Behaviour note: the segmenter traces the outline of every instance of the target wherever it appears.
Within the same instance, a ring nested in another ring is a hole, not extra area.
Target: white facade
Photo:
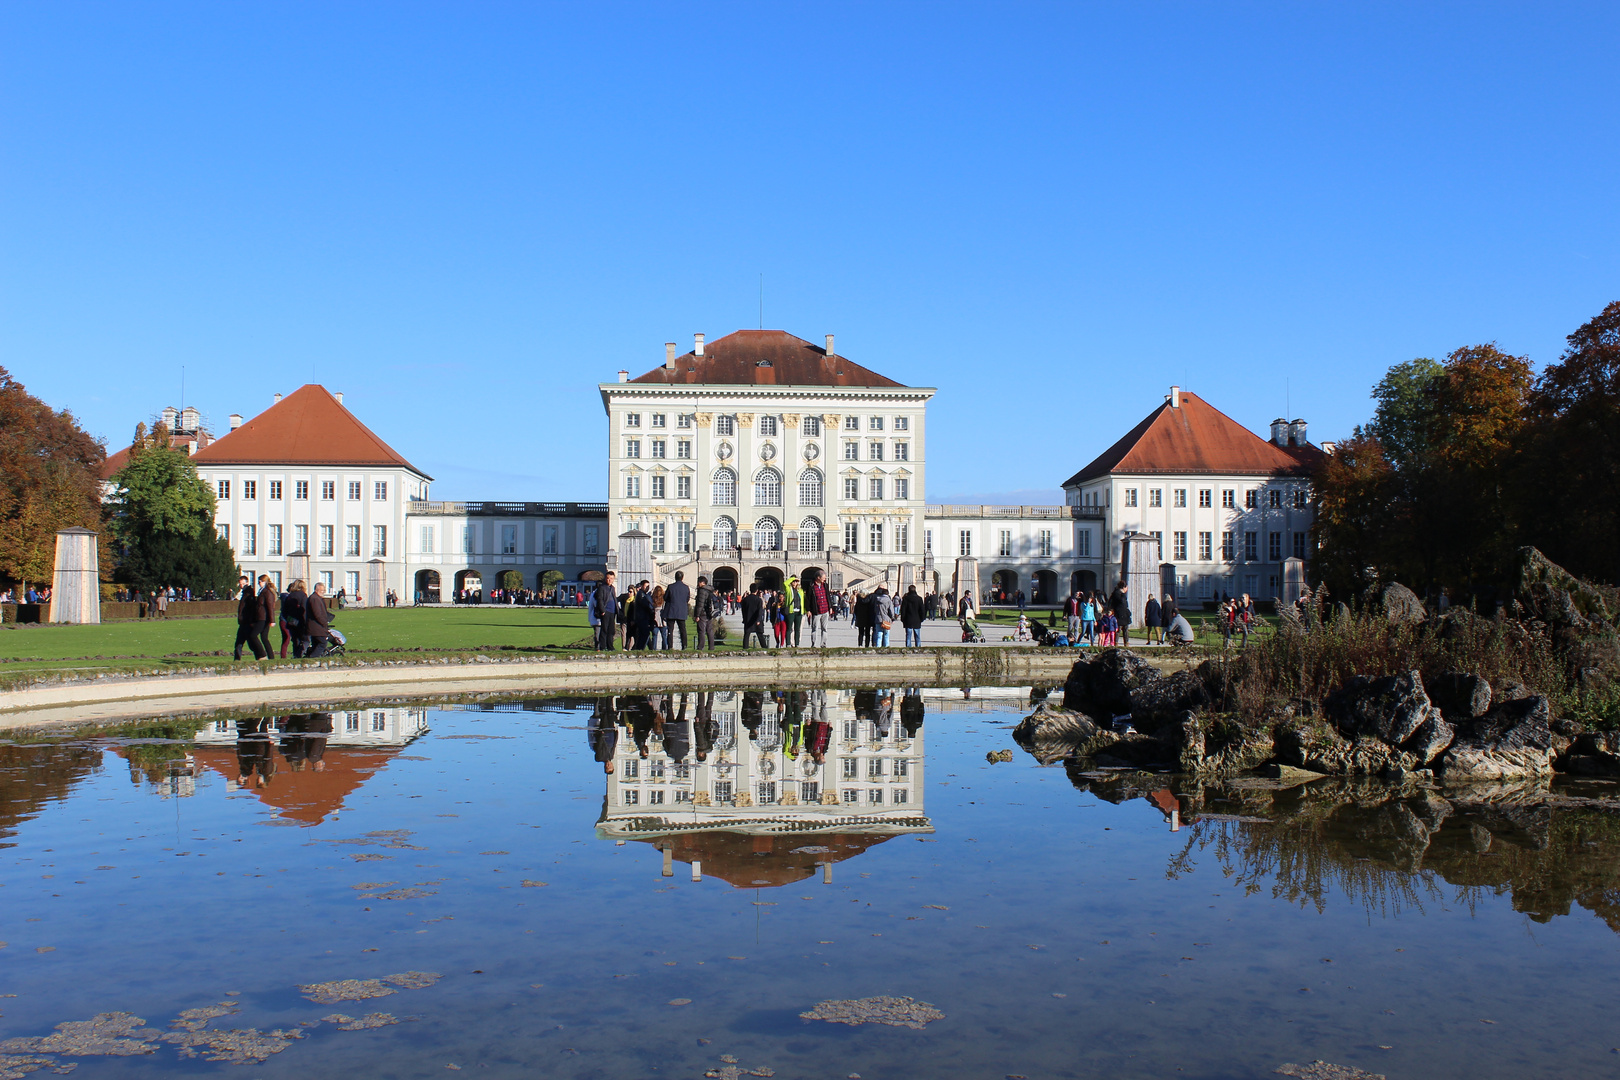
[[[923,546],[941,580],[927,583],[941,591],[950,590],[950,569],[958,558],[971,557],[978,561],[982,605],[997,589],[1010,599],[1022,591],[1031,604],[1057,604],[1073,589],[1101,587],[1104,570],[1104,521],[1074,506],[929,505],[925,510]]]

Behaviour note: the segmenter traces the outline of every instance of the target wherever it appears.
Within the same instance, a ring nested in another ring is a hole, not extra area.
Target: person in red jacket
[[[806,570],[803,577],[804,614],[809,626],[811,647],[819,646],[825,648],[827,644],[827,625],[832,606],[832,600],[822,570],[813,567]]]

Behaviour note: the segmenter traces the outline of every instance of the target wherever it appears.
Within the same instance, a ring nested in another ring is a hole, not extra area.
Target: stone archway
[[[1032,603],[1042,605],[1054,605],[1060,602],[1058,594],[1058,575],[1053,570],[1044,569],[1035,572],[1033,576],[1033,590]]]
[[[754,581],[763,587],[774,590],[780,590],[783,586],[785,578],[784,572],[780,567],[772,566],[762,566],[755,570]]]
[[[440,603],[441,579],[437,570],[425,569],[417,572],[415,576],[415,603],[435,604]]]
[[[1071,573],[1071,593],[1088,593],[1095,592],[1097,587],[1097,580],[1095,572],[1088,570],[1082,570]]]
[[[497,576],[498,587],[503,590],[510,591],[515,591],[523,588],[525,583],[524,575],[521,571],[513,570],[502,570]]]
[[[1008,569],[1002,569],[994,572],[989,579],[993,595],[997,597],[996,603],[1014,603],[1019,585],[1019,576],[1016,571]]]
[[[719,566],[712,571],[712,583],[715,590],[723,594],[728,594],[737,590],[738,582],[738,572],[735,567],[725,566]]]
[[[484,586],[481,575],[478,571],[469,569],[458,572],[455,576],[454,583],[455,587],[454,598],[456,602],[474,602],[481,601],[481,594]]]

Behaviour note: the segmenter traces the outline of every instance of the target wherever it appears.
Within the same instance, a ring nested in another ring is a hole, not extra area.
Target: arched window
[[[820,551],[823,546],[823,527],[821,521],[815,517],[806,517],[799,525],[798,543],[800,551]]]
[[[775,437],[778,433],[778,422],[776,416],[761,416],[758,422],[758,434],[762,437]]]
[[[781,549],[782,543],[782,535],[780,523],[772,517],[762,517],[755,524],[753,534],[753,541],[755,550],[768,551],[776,551]]]
[[[820,507],[824,505],[824,487],[823,474],[817,468],[807,468],[799,475],[799,506],[804,507]]]
[[[735,472],[728,467],[721,467],[715,471],[712,477],[712,504],[719,506],[737,506],[737,477]]]
[[[776,468],[767,467],[761,469],[754,478],[754,506],[782,506],[782,475]]]
[[[712,523],[711,546],[716,550],[733,548],[735,546],[736,528],[734,521],[728,517],[721,516]]]

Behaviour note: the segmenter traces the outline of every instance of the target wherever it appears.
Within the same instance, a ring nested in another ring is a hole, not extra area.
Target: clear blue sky
[[[1369,414],[1368,388],[1390,364],[1488,340],[1547,364],[1573,329],[1620,295],[1620,4],[871,4],[4,3],[0,5],[0,365],[116,446],[181,390],[222,429],[229,412],[261,412],[275,392],[320,380],[437,482],[437,498],[603,498],[605,433],[596,383],[661,363],[663,342],[758,325],[759,274],[765,275],[764,323],[816,341],[830,331],[850,358],[901,381],[938,386],[929,428],[930,498],[1048,493],[1182,383],[1257,430],[1289,407],[1318,439],[1341,437]]]

